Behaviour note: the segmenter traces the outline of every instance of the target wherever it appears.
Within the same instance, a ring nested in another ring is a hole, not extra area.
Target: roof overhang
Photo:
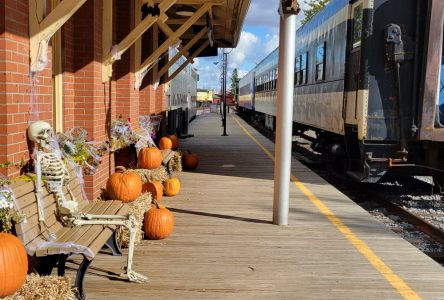
[[[197,20],[181,37],[182,45],[186,44],[198,33],[205,27],[212,29],[212,32],[205,35],[190,49],[191,54],[209,39],[213,39],[213,47],[210,45],[203,50],[197,57],[217,55],[217,48],[235,48],[239,41],[240,35],[247,11],[250,4],[251,0],[222,0],[211,7],[208,12]],[[180,27],[188,18],[181,16],[177,13],[185,7],[196,11],[209,0],[177,0],[173,6],[166,12],[168,19],[165,23],[174,31]],[[154,0],[155,4],[159,4],[164,0]]]

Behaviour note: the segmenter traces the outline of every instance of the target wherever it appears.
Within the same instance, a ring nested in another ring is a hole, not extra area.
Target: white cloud
[[[193,67],[198,69],[199,68],[199,64],[200,64],[199,58],[195,58],[194,61],[194,63],[192,65]]]
[[[229,56],[229,62],[237,66],[241,65],[245,59],[251,57],[256,49],[260,41],[258,37],[252,33],[246,31],[242,31],[239,42],[236,48],[233,49]]]
[[[277,48],[279,44],[279,35],[275,34],[271,36],[266,37],[269,39],[265,42],[265,49],[266,53],[270,53],[271,52]]]
[[[279,15],[277,11],[279,4],[279,0],[270,0],[266,1],[262,0],[252,0],[249,9],[245,22],[245,26],[258,26],[267,27],[272,32],[276,32],[279,27]]]

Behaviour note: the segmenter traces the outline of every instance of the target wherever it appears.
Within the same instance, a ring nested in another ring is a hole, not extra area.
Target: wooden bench
[[[76,255],[83,255],[83,260],[78,269],[74,284],[77,289],[79,299],[85,299],[85,292],[83,283],[85,274],[91,262],[100,250],[104,247],[110,248],[113,255],[122,255],[116,240],[116,226],[92,225],[87,225],[71,227],[65,227],[57,219],[57,205],[55,197],[44,188],[42,195],[45,208],[45,222],[50,232],[56,234],[56,239],[50,243],[45,239],[46,231],[41,229],[38,218],[38,210],[35,184],[31,176],[27,175],[30,181],[19,181],[10,185],[15,194],[17,209],[26,217],[26,221],[15,225],[16,234],[22,241],[29,255],[38,259],[38,263],[35,269],[40,275],[50,275],[53,268],[57,266],[59,276],[63,276],[65,272],[65,263],[69,256]],[[126,215],[130,208],[120,201],[115,200],[90,202],[84,199],[82,188],[72,170],[70,182],[70,187],[79,205],[79,211],[92,214],[121,215]]]

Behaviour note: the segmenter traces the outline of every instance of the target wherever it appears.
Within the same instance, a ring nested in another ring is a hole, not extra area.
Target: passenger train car
[[[170,82],[166,92],[167,96],[168,129],[168,134],[176,133],[180,135],[188,135],[188,124],[196,115],[197,84],[198,78],[197,72],[189,64],[176,76]],[[173,74],[184,62],[186,58],[182,57],[169,69],[169,75]],[[177,51],[174,47],[170,49],[169,58],[171,59],[176,55]]]
[[[296,49],[294,90],[293,129],[295,135],[311,129],[317,132],[312,147],[323,154],[325,159],[344,169],[348,175],[361,182],[375,182],[387,174],[433,175],[437,183],[444,187],[444,118],[440,118],[439,101],[444,101],[442,67],[444,15],[444,0],[332,0],[324,9],[296,32]],[[273,126],[276,110],[278,50],[275,50],[244,77],[239,81],[240,93],[239,102],[240,110],[265,115],[269,126]]]

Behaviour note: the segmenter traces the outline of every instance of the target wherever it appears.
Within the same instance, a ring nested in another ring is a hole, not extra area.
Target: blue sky
[[[252,0],[244,24],[239,42],[236,48],[232,49],[225,49],[226,52],[231,52],[228,56],[228,77],[227,81],[229,86],[232,72],[234,68],[238,69],[240,77],[244,75],[278,46],[279,38],[279,16],[277,11],[279,0]],[[194,67],[197,68],[200,75],[200,79],[198,83],[198,88],[213,89],[220,90],[220,63],[216,65],[213,63],[221,60],[221,54],[219,57],[201,58],[195,59]],[[297,16],[299,27],[300,21],[303,17],[302,13]],[[299,1],[302,8],[306,7],[304,1]]]

